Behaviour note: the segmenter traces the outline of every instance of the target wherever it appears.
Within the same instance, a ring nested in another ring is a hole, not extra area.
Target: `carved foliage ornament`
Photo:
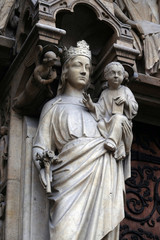
[[[137,229],[131,228],[125,224],[121,226],[121,230],[120,237],[121,240],[133,239],[138,240],[146,240],[151,239],[156,240],[160,240],[156,230],[160,229],[158,227],[160,220],[160,196],[159,192],[160,180],[159,174],[160,174],[160,166],[151,166],[145,165],[142,167],[139,166],[132,168],[132,177],[126,181],[127,188],[126,192],[127,196],[126,209],[126,219],[128,219],[127,223],[132,222],[132,225],[135,221],[137,224]]]

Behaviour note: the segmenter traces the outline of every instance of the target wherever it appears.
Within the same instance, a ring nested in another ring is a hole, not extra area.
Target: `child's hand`
[[[124,102],[126,105],[126,101],[125,97],[121,96],[114,98],[116,104],[119,105],[123,104]]]
[[[84,97],[82,101],[84,105],[88,108],[89,111],[94,112],[95,112],[95,107],[93,102],[89,94],[88,94],[84,92],[83,95]]]

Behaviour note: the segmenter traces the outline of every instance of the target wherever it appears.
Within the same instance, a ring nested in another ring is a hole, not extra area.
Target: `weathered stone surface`
[[[0,30],[4,30],[3,29],[5,26],[7,22],[8,16],[9,18],[9,13],[11,12],[12,8],[13,4],[14,6],[15,0],[1,0],[0,5]]]

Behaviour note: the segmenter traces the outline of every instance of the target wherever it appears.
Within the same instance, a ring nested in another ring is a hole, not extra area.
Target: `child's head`
[[[114,88],[114,89],[119,87],[121,84],[126,74],[124,67],[118,62],[112,62],[107,65],[106,66],[104,69],[104,77],[106,81],[107,79],[109,87]]]

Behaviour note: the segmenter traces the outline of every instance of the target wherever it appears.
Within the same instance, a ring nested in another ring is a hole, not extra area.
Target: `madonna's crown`
[[[78,41],[77,43],[77,47],[70,46],[72,47],[68,48],[70,49],[64,48],[63,55],[63,62],[67,61],[68,60],[72,57],[80,55],[88,57],[91,61],[91,51],[89,50],[89,46],[86,42],[85,40],[81,40],[83,41]]]

